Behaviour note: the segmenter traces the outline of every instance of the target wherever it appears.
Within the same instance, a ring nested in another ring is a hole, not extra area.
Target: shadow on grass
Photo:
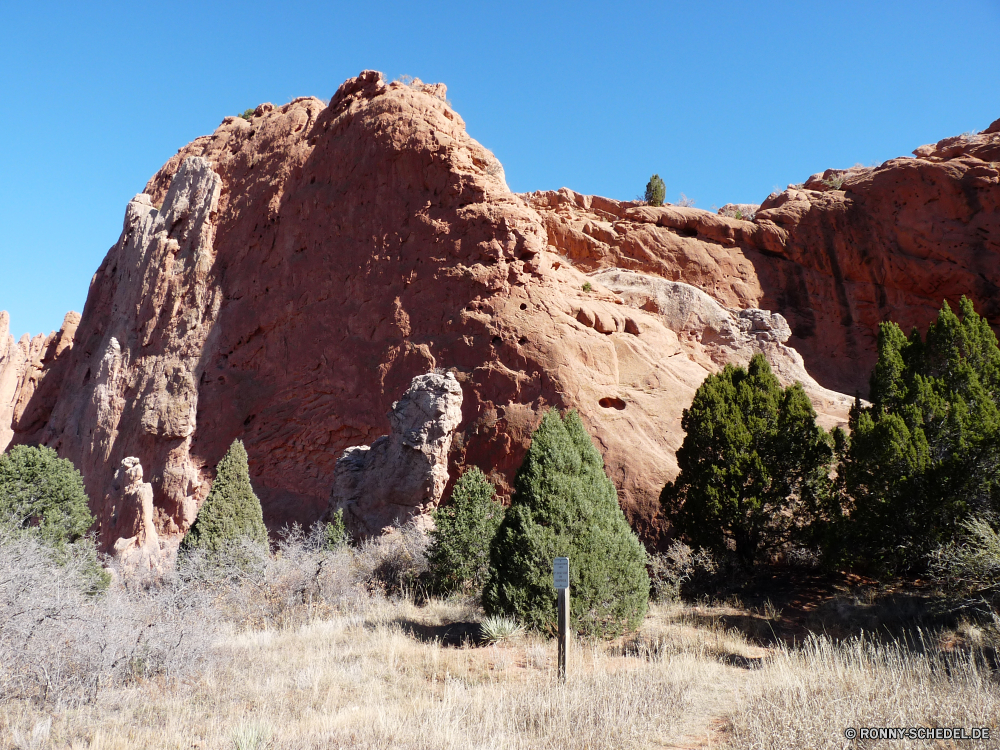
[[[846,572],[822,573],[782,568],[770,568],[761,571],[734,591],[728,591],[735,603],[718,606],[695,606],[685,611],[683,619],[694,626],[740,632],[749,642],[768,648],[780,645],[792,646],[801,643],[812,634],[825,636],[837,642],[864,634],[867,639],[901,645],[911,652],[945,651],[970,648],[980,654],[993,669],[997,669],[997,651],[993,645],[970,642],[956,631],[969,629],[969,625],[987,626],[993,622],[991,616],[958,610],[934,588],[921,580],[898,580],[891,583],[881,583]]]
[[[441,646],[454,648],[481,645],[481,630],[478,622],[458,622],[439,625],[430,625],[409,619],[400,618],[393,621],[403,632],[419,641],[427,643],[439,642]]]

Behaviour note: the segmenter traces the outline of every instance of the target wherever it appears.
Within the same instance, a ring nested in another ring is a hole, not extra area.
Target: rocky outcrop
[[[966,294],[997,328],[1000,320],[1000,120],[981,134],[952,138],[914,150],[915,158],[894,158],[876,167],[828,171],[811,177],[801,188],[792,188],[765,201],[755,216],[756,225],[781,238],[781,242],[759,245],[751,255],[764,293],[760,305],[779,310],[789,320],[793,333],[790,343],[804,356],[814,376],[829,387],[848,392],[867,391],[867,378],[874,363],[878,323],[891,318],[907,331],[914,326],[925,328],[946,299],[954,304]]]
[[[825,390],[833,384],[850,390],[867,376],[878,319],[927,316],[951,290],[989,292],[996,277],[996,194],[987,162],[995,133],[876,168],[834,175],[770,198],[750,221],[683,207],[652,207],[563,191],[512,195],[496,157],[469,136],[440,85],[390,83],[368,70],[341,86],[329,104],[306,97],[280,107],[261,104],[250,119],[226,118],[212,135],[198,138],[171,159],[127,207],[123,233],[96,273],[77,332],[7,357],[9,372],[26,373],[33,356],[40,364],[33,390],[17,385],[12,420],[15,441],[48,443],[82,469],[106,550],[136,534],[118,509],[114,470],[127,457],[139,458],[152,488],[153,524],[165,552],[180,539],[207,493],[213,468],[236,437],[247,447],[252,481],[272,530],[292,521],[309,524],[327,512],[333,483],[373,475],[362,469],[379,451],[351,451],[338,476],[343,453],[393,431],[384,416],[417,375],[449,373],[462,388],[461,415],[447,454],[450,480],[471,464],[484,469],[505,496],[540,417],[549,407],[576,408],[596,442],[629,520],[649,540],[660,536],[658,491],[677,471],[674,453],[682,441],[681,416],[706,374],[763,350],[785,382],[802,379],[828,425],[845,420],[847,400]],[[419,495],[383,507],[422,507],[441,496],[421,485]],[[383,520],[358,509],[356,523],[376,532]],[[0,375],[0,395],[9,391],[10,376]]]
[[[80,320],[80,314],[68,312],[59,331],[46,336],[40,335],[30,338],[26,335],[16,342],[9,332],[9,314],[0,310],[0,453],[7,448],[13,438],[16,430],[27,435],[45,425],[58,394],[69,358],[65,356],[72,348],[75,332]]]
[[[137,457],[126,457],[115,474],[106,504],[110,509],[112,526],[128,536],[121,537],[113,544],[113,552],[121,570],[138,573],[163,572],[164,562],[154,521],[153,489],[151,484],[143,481],[143,469]]]
[[[25,416],[14,426],[18,441],[45,443],[73,462],[81,472],[98,522],[98,537],[103,549],[111,549],[118,539],[133,537],[133,529],[115,510],[112,486],[124,458],[137,456],[152,477],[156,522],[166,534],[177,536],[191,524],[208,488],[199,458],[190,455],[198,404],[198,381],[204,369],[204,351],[222,300],[213,275],[215,220],[222,182],[207,160],[191,156],[180,163],[157,209],[148,193],[138,195],[127,205],[123,233],[96,273],[57,395],[46,419],[27,425]]]
[[[403,397],[392,405],[388,415],[391,433],[375,440],[371,446],[356,446],[347,449],[336,462],[328,516],[341,510],[348,530],[356,537],[367,537],[379,533],[384,527],[402,525],[419,515],[428,513],[439,504],[448,481],[448,456],[455,430],[462,418],[462,388],[453,373],[439,374],[431,373],[415,377]]]
[[[914,150],[915,158],[896,158],[876,167],[828,170],[767,199],[751,214],[732,204],[716,215],[694,208],[667,206],[656,208],[575,193],[567,189],[522,196],[544,218],[548,242],[586,273],[608,268],[631,270],[696,286],[729,309],[758,308],[781,312],[792,331],[787,343],[802,355],[812,375],[825,387],[849,393],[867,393],[867,379],[874,363],[878,323],[894,319],[906,329],[928,325],[946,298],[953,304],[966,294],[997,327],[1000,314],[1000,120],[980,134],[960,136]]]
[[[28,348],[26,338],[17,343],[9,333],[9,314],[0,310],[0,452],[6,449],[14,434],[12,428],[15,407],[24,375]]]
[[[817,411],[818,422],[826,429],[844,425],[854,398],[824,388],[809,375],[800,353],[785,344],[792,334],[787,322],[780,314],[756,308],[728,309],[704,292],[690,285],[632,271],[608,269],[591,274],[591,278],[620,296],[626,305],[656,313],[667,328],[677,334],[689,357],[705,367],[708,372],[732,363],[746,367],[754,353],[764,353],[779,380],[786,386],[798,382],[802,384]]]

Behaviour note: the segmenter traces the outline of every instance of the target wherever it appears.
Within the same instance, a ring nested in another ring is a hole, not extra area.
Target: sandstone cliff
[[[803,356],[811,372],[825,387],[849,393],[867,392],[867,378],[874,361],[878,323],[891,318],[905,327],[926,326],[946,298],[955,304],[965,293],[996,327],[1000,321],[1000,119],[980,134],[960,136],[914,150],[915,158],[894,158],[876,167],[828,170],[765,200],[750,221],[710,214],[699,209],[669,206],[654,208],[561,190],[522,196],[542,215],[549,242],[586,272],[616,267],[692,284],[729,308],[758,307],[782,313],[791,326],[789,344]]]
[[[987,291],[996,280],[996,203],[994,131],[920,156],[845,174],[839,189],[815,181],[768,199],[752,222],[679,207],[654,208],[562,191],[518,196],[509,192],[501,163],[470,136],[439,85],[390,83],[369,71],[343,84],[328,106],[312,97],[258,108],[251,119],[227,118],[215,132],[182,148],[128,205],[122,236],[95,274],[82,319],[36,345],[0,338],[0,425],[10,412],[15,441],[51,444],[83,471],[106,550],[137,535],[135,514],[116,514],[115,474],[126,458],[137,457],[152,488],[154,523],[161,547],[180,539],[207,493],[214,467],[234,438],[244,439],[253,481],[271,529],[293,520],[308,523],[325,512],[342,452],[391,432],[386,415],[418,375],[449,372],[462,387],[461,414],[448,453],[451,482],[467,464],[481,466],[506,494],[534,427],[548,407],[577,408],[603,454],[624,509],[638,530],[651,539],[662,530],[656,497],[675,472],[681,413],[708,372],[763,350],[785,382],[803,379],[827,427],[844,421],[849,400],[827,387],[851,391],[866,378],[878,319],[925,322],[945,294]],[[945,285],[930,281],[939,267],[952,269]],[[24,375],[36,361],[37,379]]]
[[[9,332],[9,314],[0,310],[0,452],[6,450],[16,432],[30,435],[46,423],[59,390],[63,372],[69,360],[67,353],[71,349],[76,329],[80,321],[80,314],[68,312],[59,331],[46,336],[40,334],[32,338],[25,335],[17,342]]]

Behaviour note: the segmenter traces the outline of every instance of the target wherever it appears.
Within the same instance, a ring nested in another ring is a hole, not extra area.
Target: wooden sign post
[[[565,557],[554,558],[553,573],[554,586],[557,590],[558,634],[558,653],[557,672],[559,681],[565,683],[567,676],[567,662],[568,636],[570,615],[569,568],[569,560]]]

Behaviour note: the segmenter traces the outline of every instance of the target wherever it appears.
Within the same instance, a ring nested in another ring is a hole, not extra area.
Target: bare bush
[[[0,531],[0,699],[30,699],[43,704],[70,705],[93,701],[103,689],[151,677],[174,678],[196,671],[209,656],[214,622],[213,610],[205,598],[183,586],[136,587],[114,586],[103,593],[92,593],[91,560],[85,555],[71,555],[56,559],[57,552],[28,536]]]
[[[429,534],[416,522],[412,521],[406,525],[394,528],[380,536],[365,541],[356,549],[354,562],[359,581],[371,592],[391,596],[411,594],[419,587],[421,578],[428,570],[427,552],[430,544]]]
[[[726,204],[717,211],[718,215],[741,220],[753,221],[760,204]]]
[[[701,578],[715,573],[717,569],[716,563],[710,552],[700,549],[696,551],[680,541],[674,541],[666,553],[654,555],[650,559],[650,577],[652,594],[655,600],[667,602],[680,600],[682,585],[697,577]]]
[[[928,557],[928,567],[931,575],[957,603],[957,608],[977,610],[995,616],[991,609],[991,603],[995,606],[1000,596],[1000,535],[985,518],[973,518],[963,523],[963,532],[959,538],[934,550]]]
[[[226,619],[243,629],[291,628],[337,613],[363,611],[383,597],[415,594],[427,569],[428,534],[412,523],[363,542],[356,549],[343,544],[330,547],[326,529],[318,524],[306,531],[297,525],[286,529],[273,555],[266,547],[246,538],[222,552],[193,551],[179,561],[178,572],[179,579],[211,595]]]

